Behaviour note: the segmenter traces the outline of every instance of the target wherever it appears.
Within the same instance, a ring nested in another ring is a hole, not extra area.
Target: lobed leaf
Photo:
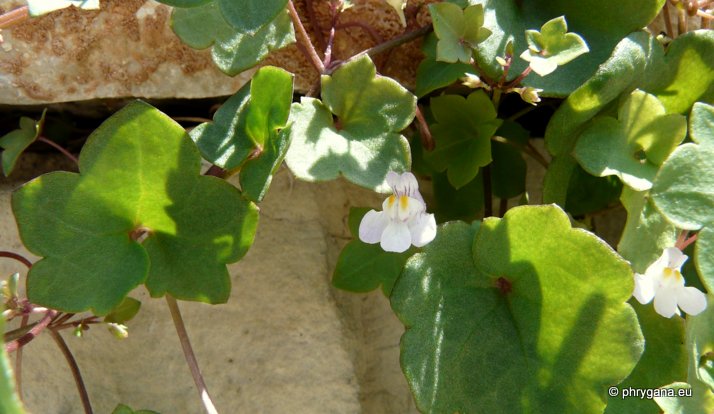
[[[10,175],[23,152],[38,138],[45,118],[46,110],[43,112],[39,121],[35,121],[26,117],[20,118],[20,128],[12,131],[0,138],[0,148],[3,148],[1,159],[3,173],[6,177]]]
[[[106,314],[118,305],[130,290],[144,281],[153,297],[169,294],[181,299],[218,303],[226,301],[230,292],[230,280],[225,266],[243,256],[252,242],[257,222],[257,208],[242,197],[239,191],[223,180],[199,175],[200,159],[198,152],[181,126],[151,106],[142,102],[134,102],[117,112],[92,134],[79,155],[79,174],[63,172],[50,173],[33,180],[13,194],[12,205],[23,242],[30,251],[44,258],[35,264],[28,274],[27,289],[30,300],[34,303],[68,312],[78,312],[90,309],[97,315]],[[131,236],[139,231],[148,234],[142,244],[136,243]]]
[[[322,101],[312,98],[302,97],[300,103],[293,104],[291,112],[292,127],[291,132],[292,141],[286,157],[286,163],[298,178],[309,181],[324,181],[334,179],[341,175],[353,182],[364,187],[384,192],[390,190],[384,179],[388,171],[408,171],[411,162],[408,141],[399,132],[410,124],[415,114],[416,98],[394,80],[376,74],[375,66],[367,55],[342,66],[330,76],[322,75]]]

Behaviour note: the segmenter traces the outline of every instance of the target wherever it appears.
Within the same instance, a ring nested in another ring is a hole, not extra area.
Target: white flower
[[[490,86],[482,81],[476,74],[466,73],[464,77],[460,78],[462,82],[462,84],[468,87],[473,88],[482,88],[486,90],[491,90]]]
[[[410,245],[421,247],[432,241],[436,234],[436,224],[434,214],[426,214],[426,207],[422,197],[418,190],[418,183],[414,175],[408,172],[400,175],[390,171],[387,175],[387,181],[394,193],[383,202],[383,211],[370,210],[362,219],[359,229],[359,237],[361,241],[371,244],[379,243],[385,251],[401,253],[409,249]]]
[[[681,267],[688,257],[675,247],[671,247],[664,250],[660,258],[649,266],[644,275],[635,274],[635,286],[633,295],[641,304],[648,304],[654,297],[654,307],[656,312],[664,317],[671,318],[675,313],[679,314],[678,306],[687,314],[696,315],[703,311],[707,305],[706,297],[704,293],[693,287],[685,287],[685,282],[680,271]]]

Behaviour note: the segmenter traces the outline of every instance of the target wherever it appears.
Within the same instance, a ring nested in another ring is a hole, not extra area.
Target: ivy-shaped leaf
[[[565,16],[570,30],[580,35],[587,41],[591,51],[558,70],[558,76],[541,77],[536,74],[530,74],[524,81],[524,85],[544,89],[540,96],[552,96],[565,97],[584,83],[597,71],[599,66],[612,54],[613,49],[623,38],[649,24],[661,10],[664,0],[586,0],[575,2],[568,0],[501,0],[485,2],[485,25],[494,33],[480,45],[474,56],[480,66],[490,78],[498,78],[502,73],[502,68],[495,58],[503,55],[505,46],[509,41],[513,42],[514,50],[518,52],[525,50],[528,46],[523,33],[559,16]],[[514,59],[509,78],[515,78],[528,66],[528,62],[521,59]],[[618,10],[617,14],[611,11]]]
[[[714,398],[706,385],[698,381],[693,384],[678,382],[670,384],[662,388],[667,390],[671,390],[674,396],[655,396],[654,399],[664,414],[710,414],[714,408]],[[681,392],[685,392],[684,396],[676,396]]]
[[[566,215],[555,206],[524,206],[510,209],[503,218],[486,218],[475,236],[474,229],[463,223],[448,223],[440,227],[435,240],[409,260],[392,293],[392,307],[408,329],[401,340],[402,366],[419,408],[422,412],[555,413],[603,413],[607,399],[607,387],[617,384],[630,374],[643,351],[643,340],[634,311],[626,302],[632,294],[633,280],[630,266],[597,237],[580,229],[572,229]]]
[[[469,63],[475,47],[490,36],[491,31],[483,27],[484,17],[483,5],[479,4],[468,6],[463,10],[455,4],[447,2],[430,4],[429,9],[432,19],[435,34],[439,40],[436,49],[438,61],[449,62],[458,62]]]
[[[358,230],[360,221],[369,208],[351,208],[349,214],[350,232],[355,239],[348,243],[341,252],[333,274],[332,284],[337,288],[348,291],[359,293],[368,292],[380,287],[385,296],[389,297],[394,284],[401,273],[407,260],[415,251],[414,247],[402,253],[386,252],[377,244],[368,244],[358,240]]]
[[[648,85],[642,88],[658,97],[669,113],[679,113],[686,114],[695,102],[699,101],[714,104],[714,73],[711,69],[714,65],[714,30],[698,30],[689,32],[677,37],[667,48],[667,52],[662,61],[655,62],[647,76],[643,78],[643,82],[647,81]],[[695,72],[698,76],[691,76]]]
[[[471,65],[459,62],[451,63],[438,61],[436,49],[437,39],[435,33],[430,33],[424,40],[421,48],[425,55],[424,59],[417,68],[415,94],[420,98],[433,91],[450,85],[460,78],[469,73],[475,74],[475,69]]]
[[[250,84],[245,85],[216,111],[213,122],[207,122],[199,125],[190,132],[191,137],[196,143],[204,158],[219,167],[230,170],[240,167],[249,157],[255,158],[265,155],[265,159],[257,164],[262,165],[268,158],[271,165],[281,156],[280,148],[285,145],[285,138],[279,134],[279,130],[286,127],[292,98],[293,80],[290,73],[276,67],[263,67],[256,72]],[[269,168],[270,174],[258,174],[267,180],[274,168]],[[257,180],[254,184],[261,185]],[[255,195],[261,194],[260,189]]]
[[[46,110],[43,112],[39,121],[34,120],[26,117],[22,117],[19,122],[20,128],[12,131],[0,138],[0,146],[3,150],[1,158],[3,174],[7,177],[13,170],[18,160],[24,151],[36,140],[40,133],[44,122]]]
[[[455,95],[447,95],[431,98],[431,110],[437,123],[430,126],[435,143],[435,148],[432,152],[425,154],[426,160],[433,165],[436,170],[441,171],[447,170],[449,180],[454,187],[458,189],[470,182],[478,173],[480,167],[487,165],[491,162],[491,138],[502,123],[497,117],[496,111],[491,101],[483,90],[479,90],[472,93],[466,98]]]
[[[709,223],[714,223],[714,162],[714,146],[701,145],[687,143],[678,147],[671,155],[662,166],[654,181],[651,194],[656,206],[673,224],[682,229],[693,230],[698,230]]]
[[[57,172],[44,175],[26,184],[13,194],[12,205],[24,245],[33,253],[44,258],[33,265],[28,275],[27,286],[28,297],[33,303],[68,312],[91,310],[98,315],[106,314],[118,305],[130,290],[144,282],[154,298],[169,293],[179,299],[217,303],[226,302],[230,293],[230,279],[225,264],[240,260],[252,243],[257,223],[257,207],[243,198],[238,190],[223,180],[199,175],[200,159],[198,151],[181,126],[148,104],[138,101],[122,109],[101,125],[90,137],[79,156],[79,173]],[[146,234],[143,244],[134,241],[132,235]]]
[[[572,93],[558,108],[551,118],[546,128],[545,139],[549,152],[555,156],[565,155],[571,152],[584,125],[610,103],[616,99],[624,92],[628,93],[640,83],[650,61],[661,59],[662,49],[655,39],[644,32],[640,31],[631,34],[620,42],[615,48],[608,60],[600,66],[595,74]]]
[[[408,170],[411,162],[408,141],[399,132],[410,124],[415,114],[416,98],[398,83],[392,79],[378,75],[374,65],[367,55],[343,65],[330,76],[322,75],[322,101],[312,98],[302,97],[300,103],[293,104],[291,112],[291,131],[292,141],[285,161],[297,178],[309,181],[324,181],[334,179],[341,175],[353,183],[382,192],[390,191],[385,179],[388,170],[398,172]]]
[[[211,2],[201,6],[189,8],[175,8],[172,14],[172,27],[177,36],[185,43],[194,49],[203,49],[213,46],[211,52],[213,60],[220,70],[231,76],[238,74],[254,66],[264,59],[271,51],[283,48],[295,41],[294,30],[287,11],[276,14],[275,18],[267,22],[252,33],[241,32],[231,26],[224,18],[215,2]]]
[[[577,33],[567,33],[567,25],[564,15],[546,22],[542,27],[540,31],[534,30],[526,30],[526,37],[528,48],[521,56],[524,60],[528,61],[531,69],[541,76],[545,76],[553,72],[558,66],[562,66],[583,54],[589,52],[587,45],[583,39]]]
[[[241,168],[239,179],[243,193],[246,197],[255,202],[261,202],[272,182],[272,178],[282,163],[287,153],[290,144],[291,134],[289,126],[270,136],[265,146],[258,157],[248,159]]]
[[[575,156],[585,170],[597,176],[617,175],[625,184],[638,191],[649,190],[659,167],[686,135],[686,118],[678,114],[666,115],[664,107],[654,96],[638,90],[632,93],[619,110],[617,119],[606,117],[596,119],[581,135],[575,147]]]

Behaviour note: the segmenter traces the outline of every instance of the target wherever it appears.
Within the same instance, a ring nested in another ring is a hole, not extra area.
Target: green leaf
[[[596,118],[587,129],[583,131],[575,147],[575,156],[586,171],[597,176],[617,175],[625,184],[638,191],[648,190],[651,186],[659,166],[684,138],[686,134],[686,117],[676,114],[665,115],[665,110],[661,103],[652,95],[638,90],[633,92],[620,108],[617,120],[611,117]]]
[[[628,93],[638,85],[652,56],[658,53],[663,54],[661,46],[645,32],[637,32],[629,35],[616,46],[608,60],[600,66],[595,74],[573,92],[559,107],[550,120],[546,128],[545,139],[548,150],[555,156],[560,156],[571,152],[584,125],[596,115],[611,102],[618,98],[623,92]]]
[[[415,94],[420,98],[433,91],[450,85],[460,78],[469,73],[475,74],[475,70],[471,65],[459,62],[453,63],[441,62],[436,59],[436,54],[437,40],[436,36],[432,31],[424,40],[422,46],[422,50],[426,55],[417,68]]]
[[[651,71],[650,76],[656,78],[650,82],[655,86],[644,89],[657,96],[665,107],[668,113],[687,113],[695,102],[699,101],[709,103],[714,103],[714,73],[711,69],[714,65],[714,32],[710,30],[696,30],[677,37],[669,46],[664,61],[658,62],[658,68]],[[697,76],[691,76],[694,72]]]
[[[471,221],[475,219],[480,211],[484,209],[484,196],[483,179],[480,173],[471,181],[459,189],[454,188],[449,181],[446,173],[436,172],[432,174],[432,184],[435,201],[434,212],[437,222],[440,223],[452,220],[460,220]]]
[[[452,3],[446,2],[442,3],[433,3],[428,6],[433,22],[434,31],[439,41],[437,45],[437,60],[452,63],[458,61],[469,64],[473,51],[476,46],[490,36],[491,32],[483,26],[484,18],[484,10],[481,4],[468,6],[463,10],[458,6]]]
[[[695,246],[695,251],[694,255],[697,272],[698,273],[703,284],[709,292],[714,292],[714,227],[711,222],[708,226],[703,228],[697,235],[697,240]],[[710,306],[714,306],[714,304],[710,304]]]
[[[246,115],[250,100],[250,84],[246,84],[235,94],[228,99],[215,113],[212,122],[201,123],[190,132],[191,139],[195,142],[203,157],[210,162],[224,169],[232,169],[241,165],[255,149],[254,143],[248,137],[245,131],[246,127]]]
[[[493,142],[491,147],[493,161],[491,165],[491,179],[493,195],[500,198],[507,199],[521,195],[525,192],[526,170],[526,164],[519,150],[510,145],[499,142]]]
[[[624,188],[620,199],[627,212],[627,221],[617,248],[619,253],[626,259],[631,262],[633,270],[638,273],[644,274],[648,266],[657,260],[661,255],[663,250],[674,245],[677,238],[677,230],[655,207],[651,198],[646,192],[636,192],[628,188]]]
[[[558,70],[558,76],[540,77],[533,73],[524,80],[524,85],[543,89],[541,96],[553,96],[564,97],[585,83],[598,70],[598,66],[612,54],[613,49],[624,37],[648,24],[654,19],[664,4],[664,0],[586,0],[575,2],[568,0],[483,0],[486,9],[484,26],[492,30],[493,34],[485,41],[479,45],[475,57],[480,67],[492,78],[498,78],[502,73],[502,67],[497,63],[495,57],[504,55],[504,46],[511,40],[517,55],[528,47],[526,39],[522,34],[526,30],[540,27],[545,22],[559,16],[565,16],[570,30],[582,36],[587,42],[591,51]],[[509,73],[511,78],[515,78],[528,66],[528,62],[521,59],[514,59],[514,64]]]
[[[20,118],[20,128],[12,131],[0,138],[0,148],[4,149],[2,153],[2,167],[3,173],[6,177],[10,175],[22,153],[36,140],[40,133],[45,118],[46,108],[43,112],[39,121],[35,121],[26,117]]]
[[[564,15],[550,20],[541,27],[541,31],[533,30],[526,30],[526,39],[528,44],[528,48],[520,57],[529,62],[532,69],[541,76],[545,76],[552,72],[557,66],[561,66],[566,64],[583,54],[589,52],[587,45],[583,39],[578,35],[574,33],[567,33],[567,25]]]
[[[510,209],[502,219],[490,218],[484,221],[474,240],[474,230],[463,223],[448,223],[440,227],[435,240],[409,260],[392,293],[392,307],[407,328],[401,342],[401,362],[419,408],[422,412],[555,413],[602,413],[607,399],[606,389],[627,377],[642,354],[643,342],[635,313],[626,301],[632,294],[633,278],[629,265],[596,236],[579,229],[572,229],[566,215],[555,206],[523,206]]]
[[[130,104],[107,120],[92,134],[81,152],[79,162],[80,174],[57,172],[44,175],[30,182],[13,194],[12,205],[24,245],[33,253],[44,258],[35,264],[29,272],[27,284],[28,296],[33,303],[67,312],[78,312],[90,309],[97,315],[106,314],[118,305],[130,290],[145,281],[152,296],[157,297],[167,293],[179,299],[219,303],[226,301],[230,292],[230,279],[225,265],[241,259],[252,242],[257,224],[257,207],[243,198],[238,190],[223,180],[199,175],[200,159],[198,152],[181,126],[151,106],[139,101]],[[130,234],[145,232],[147,236],[142,245],[131,239]]]
[[[0,412],[4,414],[24,414],[25,412],[22,402],[16,391],[15,380],[9,359],[4,346],[0,350]],[[5,318],[0,316],[0,332],[5,332]]]
[[[253,77],[251,81],[251,96],[246,119],[246,131],[248,136],[258,147],[262,147],[268,138],[287,125],[293,94],[293,74],[280,68],[268,66],[260,69]]]
[[[496,111],[487,95],[481,90],[472,93],[466,98],[455,95],[447,95],[431,98],[431,110],[437,123],[430,126],[436,146],[432,152],[425,154],[425,159],[439,171],[447,170],[449,181],[458,190],[477,176],[480,167],[487,165],[491,162],[491,138],[502,123],[497,117]]]
[[[191,8],[204,5],[212,1],[213,0],[156,0],[159,2],[170,6],[175,7]]]
[[[613,177],[596,177],[588,173],[576,164],[574,169],[569,177],[569,181],[567,185],[567,193],[564,206],[564,209],[573,216],[581,216],[607,208],[617,202],[623,187],[619,180]]]
[[[258,157],[248,159],[241,168],[239,179],[243,193],[250,200],[256,202],[262,201],[272,181],[272,177],[276,173],[283,161],[287,153],[290,143],[291,135],[290,126],[277,133],[272,134],[268,140],[265,147]]]
[[[693,105],[690,117],[690,134],[693,141],[702,145],[714,145],[714,106],[705,104],[700,102],[698,102]]]
[[[620,391],[620,395],[609,398],[605,414],[653,414],[658,412],[658,407],[653,400],[634,397],[622,398],[621,392],[627,388],[644,389],[654,389],[673,382],[686,379],[687,373],[688,354],[684,344],[685,335],[684,320],[678,317],[667,319],[657,314],[651,304],[641,305],[634,300],[630,301],[638,316],[639,322],[645,338],[645,346],[644,353],[629,377],[617,386]]]
[[[388,297],[396,280],[401,273],[407,259],[413,254],[415,249],[411,248],[405,252],[401,253],[386,252],[377,244],[366,244],[357,239],[349,242],[341,252],[333,276],[332,283],[334,287],[351,292],[361,293],[371,291],[381,286],[383,294]],[[357,238],[359,234],[359,226],[363,216],[371,209],[367,208],[353,207],[349,211],[348,226],[353,237]]]
[[[714,408],[714,397],[709,389],[698,381],[694,384],[683,383],[679,382],[671,384],[663,388],[670,390],[674,393],[681,392],[688,389],[688,393],[684,396],[664,397],[663,396],[653,398],[664,414],[710,414]]]
[[[284,137],[279,136],[278,130],[286,126],[290,103],[292,99],[292,75],[281,69],[267,66],[258,70],[250,84],[245,85],[222,105],[214,115],[214,121],[200,124],[190,132],[191,137],[196,143],[203,157],[219,167],[230,170],[239,167],[251,156],[258,156],[267,138],[270,142],[264,150],[272,154],[266,157],[271,159],[270,164],[275,161],[276,152],[284,143]],[[262,187],[262,183],[254,182],[258,185]],[[262,172],[260,176],[267,178]]]
[[[398,172],[408,170],[411,162],[408,141],[399,132],[410,124],[415,114],[416,98],[394,80],[376,74],[375,66],[367,55],[342,66],[330,76],[322,75],[322,101],[312,98],[302,97],[300,103],[293,104],[291,113],[292,127],[292,142],[286,158],[287,165],[298,178],[308,181],[324,181],[334,179],[341,175],[350,181],[364,187],[383,192],[390,190],[384,178],[389,170]]]
[[[651,194],[657,208],[676,226],[682,229],[697,230],[709,223],[714,223],[714,165],[712,161],[714,157],[714,147],[688,143],[682,145],[676,149],[662,166],[653,184]]]
[[[174,9],[172,16],[172,27],[177,36],[186,44],[197,49],[203,49],[212,46],[212,59],[219,69],[228,75],[233,76],[254,66],[264,59],[271,51],[280,49],[295,42],[293,26],[286,11],[276,15],[274,19],[268,22],[253,33],[243,33],[235,29],[225,21],[216,3],[212,2],[198,7],[187,9]]]
[[[129,406],[123,404],[119,404],[112,412],[112,414],[160,414],[156,412],[149,410],[140,410],[136,411],[132,410]]]
[[[251,35],[257,32],[263,27],[275,19],[281,12],[285,14],[288,0],[243,0],[239,1],[231,0],[215,0],[219,6],[222,14],[228,23],[239,32]]]
[[[139,311],[141,306],[141,301],[126,296],[123,301],[106,316],[104,318],[104,322],[111,323],[117,323],[122,324],[134,318]]]

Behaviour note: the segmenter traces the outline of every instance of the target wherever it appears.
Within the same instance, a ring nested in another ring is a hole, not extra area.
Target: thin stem
[[[508,209],[508,199],[506,198],[501,198],[499,204],[499,217],[503,217]]]
[[[697,240],[697,233],[689,237],[689,231],[683,230],[679,235],[675,243],[675,247],[676,247],[683,252],[686,248]]]
[[[677,6],[678,28],[679,35],[685,34],[688,30],[688,23],[686,11],[684,7],[680,4],[677,4]]]
[[[484,217],[488,217],[493,216],[492,188],[491,183],[491,176],[490,165],[486,165],[488,166],[483,167],[483,171],[484,203]]]
[[[530,74],[532,70],[530,66],[528,66],[519,76],[509,83],[503,87],[503,89],[507,89],[512,88],[518,85],[524,78]]]
[[[182,348],[185,358],[190,370],[201,399],[205,409],[208,414],[218,414],[209,394],[194,353],[176,300],[171,296],[167,294],[166,299]]]
[[[188,116],[184,117],[178,116],[180,117],[173,117],[172,119],[178,122],[192,122],[199,123],[208,122],[212,122],[212,120],[207,118],[200,117],[196,117]]]
[[[529,140],[526,146],[527,150],[526,152],[530,155],[543,166],[546,168],[548,168],[549,163],[541,154],[532,144]]]
[[[329,67],[331,63],[332,59],[332,52],[334,43],[337,21],[339,17],[339,12],[338,12],[334,3],[330,3],[331,13],[331,23],[329,35],[326,46],[324,48],[324,59],[323,63],[324,67]]]
[[[401,45],[412,41],[429,33],[432,29],[432,25],[427,25],[418,29],[403,34],[373,47],[365,50],[340,63],[340,64],[330,68],[330,72],[332,72],[341,66],[347,63],[361,58],[366,55],[373,57],[379,54]]]
[[[529,113],[533,110],[537,108],[537,107],[533,105],[530,105],[525,108],[508,117],[507,120],[512,121],[514,121],[525,115]]]
[[[500,98],[502,93],[501,89],[497,88],[493,90],[492,101],[495,110],[498,111],[498,109],[500,102]]]
[[[78,390],[85,414],[92,414],[93,412],[88,393],[80,372],[79,367],[68,346],[60,334],[51,329],[49,329],[50,334],[60,349],[69,366]]]
[[[18,397],[22,400],[23,393],[22,390],[22,361],[23,347],[18,348],[16,353],[15,368],[15,377]],[[27,326],[29,319],[29,315],[23,315],[22,320],[21,318],[20,328],[24,328]]]
[[[15,351],[20,347],[27,344],[31,341],[43,330],[48,326],[52,319],[58,312],[53,310],[48,310],[43,318],[30,329],[27,333],[20,337],[5,344],[5,350],[9,353]]]
[[[0,251],[0,257],[3,257],[13,259],[21,263],[27,267],[29,270],[32,266],[32,264],[28,259],[21,255],[16,253],[5,251]]]
[[[686,248],[697,240],[698,236],[699,235],[695,234],[685,240],[682,244],[681,250],[687,249]]]
[[[351,27],[357,27],[361,28],[367,32],[376,44],[380,44],[384,41],[382,37],[373,27],[368,24],[364,22],[358,21],[350,21],[348,22],[341,23],[336,26],[336,29],[345,29]]]
[[[5,29],[19,23],[23,22],[29,18],[29,10],[27,5],[22,7],[18,8],[1,15],[0,16],[0,30]]]
[[[42,142],[56,149],[72,161],[78,166],[79,162],[77,158],[72,154],[61,146],[54,142],[44,137],[41,136],[37,138],[37,141]]]
[[[428,151],[432,151],[435,147],[435,144],[428,124],[419,105],[417,105],[416,109],[416,113],[417,127],[419,130],[422,143],[423,147]]]
[[[293,0],[288,0],[288,10],[295,29],[298,33],[300,41],[304,49],[302,49],[308,59],[319,73],[321,74],[325,72],[325,68],[322,61],[319,56],[303,25],[292,1]]]

